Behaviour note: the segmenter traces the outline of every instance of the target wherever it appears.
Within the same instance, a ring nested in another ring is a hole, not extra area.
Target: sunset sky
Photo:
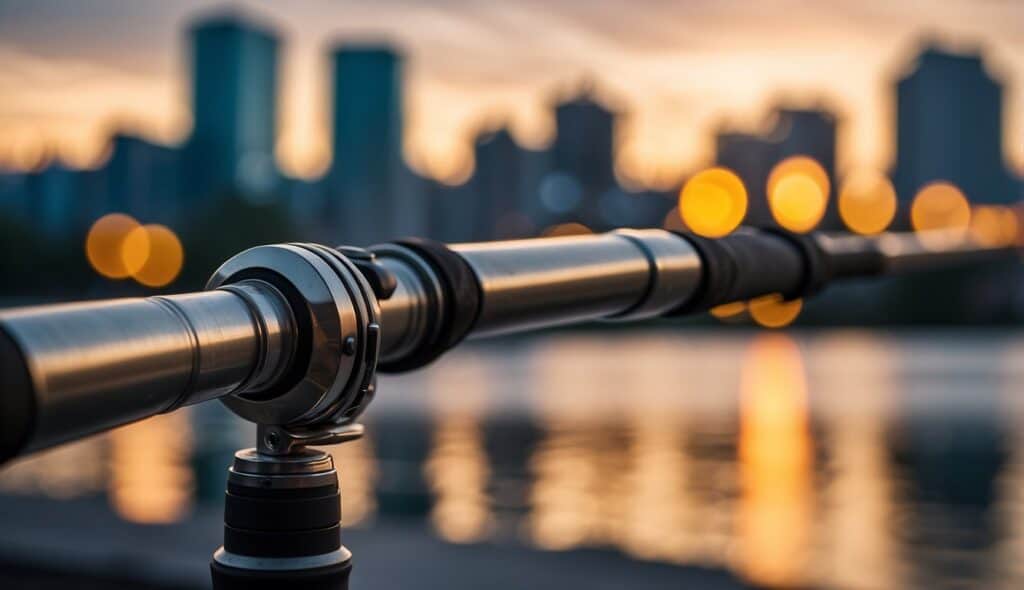
[[[446,0],[315,0],[284,2],[251,0],[227,4],[273,26],[284,36],[278,161],[288,173],[314,178],[329,164],[327,48],[336,41],[352,38],[390,39],[408,55],[406,157],[419,170],[454,181],[470,168],[470,137],[475,129],[507,120],[522,143],[539,147],[551,139],[550,103],[587,76],[597,80],[600,91],[629,114],[620,130],[619,171],[621,177],[653,185],[665,184],[710,159],[710,134],[721,122],[745,128],[758,124],[770,101],[782,97],[797,104],[827,104],[841,113],[840,168],[887,167],[892,155],[890,80],[905,68],[922,38],[940,38],[952,48],[985,50],[991,71],[1008,82],[1005,150],[1012,167],[1024,171],[1024,3],[1019,0],[819,0],[815,2],[792,0],[540,0],[500,1]],[[140,0],[0,0],[0,161],[26,168],[53,151],[75,167],[102,163],[106,138],[113,129],[128,129],[165,143],[180,142],[190,130],[184,28],[195,17],[225,7],[224,2]]]

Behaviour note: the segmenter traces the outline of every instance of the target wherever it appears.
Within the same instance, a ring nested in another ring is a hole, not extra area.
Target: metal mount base
[[[353,555],[340,543],[340,498],[337,473],[331,455],[323,451],[305,448],[307,444],[336,444],[358,439],[363,433],[362,425],[354,424],[319,431],[292,429],[261,425],[258,430],[259,447],[238,451],[229,472],[225,505],[224,545],[215,552],[210,566],[214,589],[299,587],[329,590],[347,590]]]

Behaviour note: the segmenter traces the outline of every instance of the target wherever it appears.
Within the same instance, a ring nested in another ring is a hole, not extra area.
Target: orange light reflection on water
[[[110,431],[110,501],[116,512],[126,520],[143,523],[169,523],[181,519],[190,507],[194,478],[187,462],[191,437],[187,411],[178,411],[161,415]]]
[[[803,582],[811,551],[813,515],[811,507],[813,499],[812,476],[813,448],[809,428],[806,378],[800,352],[793,340],[783,335],[759,336],[746,352],[741,373],[740,399],[739,466],[742,493],[738,512],[738,569],[754,583],[772,586],[791,586]]]
[[[451,542],[464,543],[479,541],[488,536],[493,527],[489,496],[487,490],[490,474],[490,468],[484,447],[483,434],[480,422],[487,385],[486,375],[477,364],[446,366],[434,374],[437,386],[431,389],[431,399],[435,423],[432,445],[424,467],[424,473],[434,497],[434,503],[430,517],[434,528],[441,537]],[[451,382],[459,382],[458,395],[453,400]]]

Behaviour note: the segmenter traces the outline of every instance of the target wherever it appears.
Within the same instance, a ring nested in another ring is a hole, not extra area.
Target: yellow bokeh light
[[[804,156],[794,156],[784,160],[774,167],[767,182],[767,194],[769,207],[776,222],[785,229],[799,233],[805,233],[815,228],[824,216],[827,206],[830,188],[830,183],[827,173],[815,160]]]
[[[795,299],[787,301],[779,294],[770,294],[750,301],[748,307],[751,316],[759,325],[769,328],[780,328],[791,324],[798,316],[802,309],[802,299]]]
[[[741,224],[746,214],[748,201],[747,192],[740,178],[735,173],[725,168],[717,167],[700,172],[687,181],[680,193],[678,207],[681,219],[691,231],[703,236],[715,238],[727,235]]]
[[[91,266],[101,275],[109,278],[120,279],[130,276],[132,272],[125,264],[122,254],[122,245],[128,235],[140,227],[139,223],[133,218],[127,215],[114,213],[103,216],[94,223],[87,234],[86,243],[86,256]]]
[[[1016,245],[1020,240],[1020,220],[1017,212],[1009,207],[1002,208],[1001,225],[1006,245]]]
[[[787,230],[798,233],[805,233],[814,229],[820,222],[824,215],[827,204],[827,196],[821,192],[819,185],[808,176],[801,174],[795,174],[784,177],[776,183],[774,192],[769,195],[769,204],[773,217],[778,224]]]
[[[800,351],[795,342],[781,335],[757,337],[743,359],[740,387],[740,428],[738,446],[739,471],[741,492],[737,514],[738,539],[737,554],[739,568],[743,575],[761,587],[797,587],[805,585],[807,567],[810,563],[814,529],[813,498],[814,449],[811,435],[806,373]]]
[[[878,234],[887,229],[894,219],[897,209],[897,195],[891,182],[884,175],[871,172],[862,172],[850,176],[843,185],[838,198],[838,208],[840,216],[847,228],[856,233],[864,235]]]
[[[123,265],[128,268],[137,268],[130,275],[139,283],[149,287],[162,287],[172,282],[182,270],[184,256],[182,245],[173,231],[162,225],[151,224],[139,227],[131,231],[123,241],[122,250]]]
[[[555,225],[547,228],[542,233],[542,237],[558,237],[578,235],[587,235],[593,233],[591,229],[580,223],[572,222]]]
[[[152,246],[149,232],[145,226],[140,226],[131,230],[123,239],[121,245],[121,257],[122,263],[129,276],[133,276],[139,272],[145,265],[150,256]]]
[[[911,221],[913,229],[918,232],[925,232],[918,236],[922,244],[927,247],[943,247],[961,240],[965,237],[970,223],[971,211],[969,203],[965,195],[953,184],[941,181],[931,183],[922,188],[914,198],[911,208]]]
[[[977,244],[987,247],[997,247],[1004,244],[1004,237],[1002,231],[1002,211],[996,207],[986,206],[978,206],[973,208],[971,215],[969,227],[970,236]]]
[[[776,190],[780,182],[784,179],[791,176],[805,176],[815,183],[826,200],[830,193],[831,185],[828,174],[820,164],[812,158],[805,156],[792,156],[778,163],[772,170],[769,176],[766,187],[766,194],[770,197]]]
[[[742,301],[735,302],[719,305],[709,310],[709,313],[713,316],[719,319],[726,319],[734,317],[744,313],[747,309],[746,303]]]

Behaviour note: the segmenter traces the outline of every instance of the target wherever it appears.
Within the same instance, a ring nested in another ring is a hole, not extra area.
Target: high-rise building
[[[202,199],[218,193],[234,193],[257,200],[273,196],[279,178],[274,156],[277,128],[278,37],[273,31],[233,13],[199,20],[188,30],[191,52],[191,96],[194,127],[186,145],[185,169],[182,174],[186,181],[186,196],[189,200]]]
[[[553,173],[557,175],[565,175],[570,182],[577,183],[581,190],[581,200],[576,221],[591,224],[599,223],[598,200],[606,191],[616,187],[614,163],[614,139],[616,112],[599,102],[589,84],[574,98],[557,104],[555,109],[556,137],[551,149]]]
[[[333,160],[329,173],[329,197],[333,216],[347,243],[363,244],[391,237],[396,233],[416,232],[415,222],[423,222],[422,200],[413,188],[416,184],[402,159],[403,116],[402,101],[402,56],[388,45],[346,44],[339,45],[333,52]]]
[[[51,240],[71,239],[73,233],[80,230],[85,220],[85,213],[82,209],[82,180],[88,172],[74,170],[61,163],[56,161],[45,167],[31,173],[28,178],[28,191],[30,198],[30,213],[34,229]]]
[[[111,138],[112,154],[105,168],[105,188],[107,197],[102,205],[106,212],[123,212],[142,220],[174,225],[179,219],[181,190],[179,186],[180,152],[176,149],[155,144],[136,136],[120,133]]]
[[[6,221],[25,223],[30,219],[30,197],[28,189],[28,173],[12,171],[0,170],[0,216]]]
[[[911,71],[896,83],[897,117],[897,159],[893,176],[900,199],[909,200],[924,184],[936,180],[952,181],[974,202],[1010,203],[1018,198],[1015,180],[1008,171],[1003,156],[1003,84],[987,72],[981,55],[951,53],[935,47],[928,47],[917,57]]]
[[[474,239],[503,239],[527,237],[535,229],[529,215],[529,199],[540,179],[532,172],[526,150],[519,146],[507,128],[503,127],[496,130],[488,130],[478,134],[475,144],[475,167],[472,184],[478,203],[478,217],[474,224]]]

